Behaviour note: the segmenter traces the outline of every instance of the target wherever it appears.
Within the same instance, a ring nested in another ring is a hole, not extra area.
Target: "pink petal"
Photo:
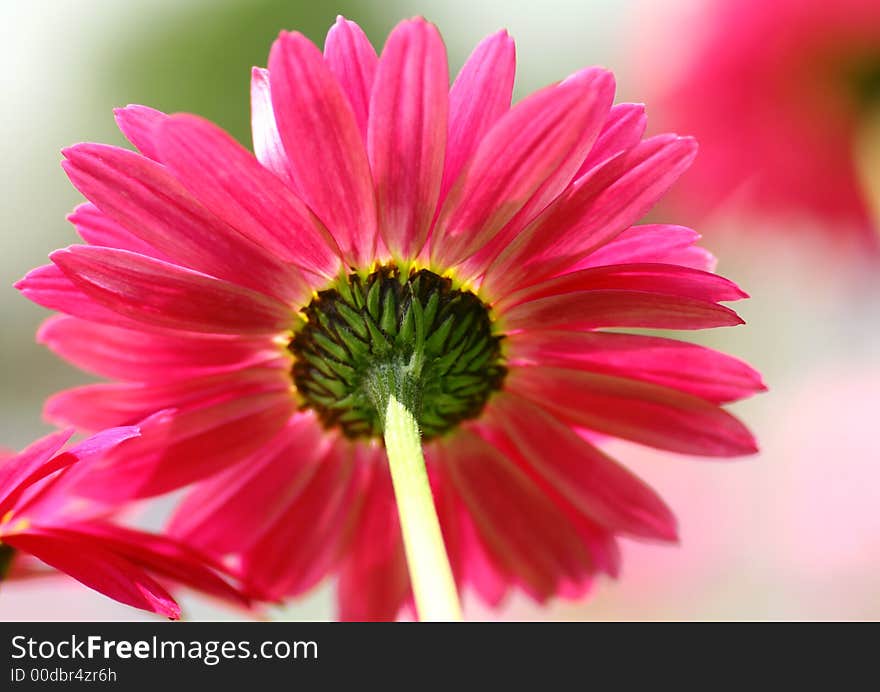
[[[760,374],[745,363],[735,358],[695,344],[650,336],[597,332],[527,331],[510,338],[508,362],[517,366],[545,366],[575,369],[620,376],[661,385],[693,394],[714,403],[724,403],[744,398],[765,389]]]
[[[667,295],[709,302],[736,301],[748,296],[732,282],[720,276],[713,274],[675,265],[646,263],[642,264],[625,264],[594,267],[573,272],[524,288],[507,296],[495,305],[500,314],[516,305],[546,297],[581,291],[634,291]]]
[[[116,508],[86,500],[75,493],[70,493],[69,489],[74,488],[78,479],[88,474],[89,463],[75,463],[81,460],[62,454],[56,459],[60,468],[54,469],[52,473],[26,490],[16,502],[15,511],[17,515],[25,517],[31,525],[65,525],[76,520],[87,520],[99,516],[106,516]]]
[[[366,142],[371,95],[378,62],[377,54],[364,32],[355,22],[346,19],[340,15],[327,34],[324,50],[324,59],[331,72],[335,75],[352,108],[359,129]]]
[[[254,67],[252,71],[251,88],[251,116],[253,147],[257,160],[292,188],[295,189],[290,164],[279,135],[272,103],[269,74],[268,70]]]
[[[114,117],[119,128],[128,140],[145,156],[156,161],[160,160],[156,146],[155,134],[156,128],[168,116],[164,113],[149,107],[138,105],[129,105],[123,108],[114,109]]]
[[[364,492],[362,511],[358,516],[352,541],[339,572],[338,585],[339,619],[345,621],[389,621],[397,618],[403,606],[411,597],[410,581],[390,476],[383,460],[379,460],[382,465],[376,465],[372,470],[372,480]]]
[[[569,186],[576,171],[590,150],[604,122],[614,97],[615,81],[611,73],[599,68],[587,68],[576,73],[561,83],[560,89],[575,84],[586,90],[590,108],[578,138],[566,157],[544,182],[528,202],[518,212],[494,239],[467,262],[467,275],[479,276],[483,273],[497,254],[509,245],[511,241]]]
[[[96,519],[104,519],[121,508],[117,505],[110,505],[84,498],[79,490],[82,486],[91,484],[94,480],[91,474],[92,469],[101,465],[111,451],[140,433],[140,425],[103,431],[86,441],[92,448],[70,450],[53,459],[52,465],[60,467],[57,472],[53,472],[41,482],[35,484],[23,494],[16,507],[16,514],[28,518],[30,525],[68,527],[75,522],[92,521]]]
[[[619,574],[621,558],[620,549],[614,534],[579,511],[543,480],[533,474],[531,478],[553,501],[577,533],[585,547],[591,563],[590,572],[578,579],[566,579],[558,585],[557,595],[563,598],[581,599],[593,584],[593,572],[604,572],[613,578]],[[474,426],[474,431],[488,444],[497,448],[518,464],[522,465],[521,454],[511,446],[510,442],[496,427],[484,426]],[[480,588],[493,588],[493,582],[508,580],[516,584],[517,578],[504,577],[501,571],[488,553],[481,557],[479,551],[470,553],[469,559],[477,559],[482,573],[477,576],[489,581]],[[469,519],[461,516],[460,520],[463,536],[467,536]],[[475,528],[471,533],[478,547],[479,543]],[[577,431],[583,438],[584,430]],[[500,588],[496,582],[494,588]]]
[[[116,325],[140,330],[145,328],[136,321],[128,319],[96,302],[84,293],[53,263],[33,269],[14,285],[25,297],[47,309],[60,311],[85,320]]]
[[[175,333],[153,334],[110,326],[60,315],[48,319],[37,332],[37,342],[45,345],[54,353],[80,368],[101,376],[129,381],[162,383],[232,372],[271,363],[283,356],[277,344],[267,337],[243,337],[224,335]]]
[[[689,166],[696,153],[696,145],[692,139],[663,135],[643,142],[625,154],[618,155],[581,178],[505,248],[486,273],[485,289],[502,296],[516,286],[538,281],[553,275],[562,268],[581,259],[591,251],[607,243],[645,214]]]
[[[676,521],[668,507],[650,487],[548,413],[524,399],[508,393],[493,399],[490,416],[493,426],[503,431],[510,441],[508,453],[521,459],[525,470],[539,482],[592,520],[612,531],[661,540],[676,540]]]
[[[566,273],[584,268],[617,264],[649,262],[680,265],[703,271],[713,272],[716,264],[714,256],[706,250],[694,245],[700,238],[699,234],[689,228],[662,224],[647,224],[631,227],[620,234],[613,240],[585,257],[575,265],[565,269]]]
[[[170,533],[217,556],[246,550],[280,518],[299,497],[318,469],[321,458],[321,429],[309,413],[293,417],[281,431],[249,458],[221,473],[198,484],[185,498],[175,512],[167,529]]]
[[[581,539],[586,546],[593,563],[593,571],[602,572],[613,578],[617,578],[620,574],[620,570],[622,558],[619,544],[616,535],[598,524],[588,519],[578,512],[566,513],[578,532]],[[562,585],[559,594],[561,598],[581,599],[587,594],[593,584],[592,578],[579,581],[569,582]]]
[[[286,392],[290,387],[286,371],[272,368],[252,368],[245,371],[162,383],[99,383],[72,388],[50,396],[44,405],[44,415],[49,419],[89,430],[99,430],[105,427],[135,423],[159,410],[174,408],[184,410],[201,407],[238,397],[269,392]]]
[[[379,62],[370,107],[367,147],[375,186],[379,226],[384,241],[393,256],[403,259],[415,257],[422,248],[436,209],[446,149],[448,96],[449,81],[445,48],[437,28],[422,19],[413,19],[399,23],[388,39]]]
[[[428,444],[425,451],[431,485],[447,551],[458,587],[460,592],[467,586],[472,586],[481,599],[493,607],[498,607],[506,595],[511,580],[495,563],[480,541],[473,521],[455,489],[454,483],[450,479],[442,461],[442,450],[438,450],[434,444]]]
[[[128,150],[101,144],[80,144],[63,151],[67,160],[61,163],[73,184],[106,215],[179,264],[284,299],[295,299],[305,290],[302,278],[295,268],[282,264],[261,247],[245,238],[200,205],[162,165]]]
[[[5,461],[5,465],[9,470],[2,480],[4,495],[0,503],[0,517],[15,507],[26,491],[40,481],[60,470],[78,462],[87,463],[101,456],[124,441],[139,436],[139,428],[130,426],[105,430],[79,443],[65,452],[57,454],[59,447],[55,446],[60,439],[62,445],[71,437],[71,430],[65,431],[44,438],[13,459]],[[45,450],[53,448],[55,456],[46,459]]]
[[[560,368],[543,367],[516,369],[509,374],[507,384],[510,390],[540,405],[568,423],[661,449],[702,456],[728,457],[754,453],[757,449],[754,438],[742,423],[721,408],[700,398],[659,385],[607,375]]]
[[[116,447],[122,442],[140,436],[140,429],[136,426],[122,426],[103,430],[78,443],[63,453],[71,456],[80,462],[88,462],[100,457]]]
[[[187,331],[237,334],[256,334],[283,331],[290,328],[294,318],[292,309],[277,301],[255,291],[197,272],[126,251],[88,246],[72,246],[64,250],[55,251],[50,257],[79,289],[99,303],[122,315],[138,322]]]
[[[339,443],[327,450],[314,473],[295,501],[291,503],[272,525],[268,526],[242,556],[241,560],[243,576],[248,583],[253,583],[258,591],[276,598],[297,595],[313,587],[335,567],[341,553],[341,544],[350,525],[349,516],[355,501],[362,491],[365,465],[356,462],[351,445]]]
[[[446,266],[453,265],[474,253],[489,241],[520,211],[535,200],[550,200],[567,181],[560,183],[560,172],[567,168],[572,153],[583,140],[583,134],[597,114],[597,103],[604,98],[604,90],[592,90],[590,83],[577,79],[561,85],[548,87],[526,98],[501,117],[482,140],[450,191],[438,219],[432,242],[432,260]],[[549,179],[553,185],[544,187]]]
[[[520,580],[532,596],[539,600],[545,600],[554,595],[563,583],[587,580],[592,570],[592,561],[575,529],[562,512],[517,466],[507,459],[493,446],[462,428],[455,436],[441,446],[444,467],[472,518],[481,541],[506,573]]]
[[[327,226],[340,247],[346,260],[355,266],[367,266],[374,258],[377,236],[375,203],[369,166],[362,138],[350,104],[319,50],[301,34],[282,32],[270,53],[269,66],[272,77],[272,101],[281,138],[288,156],[295,185],[305,201]]]
[[[75,432],[72,428],[54,432],[34,442],[24,450],[18,453],[7,453],[4,449],[4,457],[0,465],[0,501],[3,505],[10,504],[6,499],[20,486],[22,482],[48,463],[51,458],[59,451]]]
[[[243,605],[248,605],[248,599],[237,589],[218,575],[225,571],[219,563],[172,538],[116,525],[105,521],[93,522],[82,522],[70,525],[69,529],[95,538],[106,548],[152,573],[205,593]]]
[[[87,202],[77,206],[67,218],[75,227],[81,238],[90,245],[122,249],[167,261],[171,261],[169,257],[133,234],[124,227],[109,218],[92,204]]]
[[[69,575],[86,586],[124,604],[156,613],[175,620],[180,616],[180,609],[170,594],[141,568],[103,546],[101,542],[74,532],[50,528],[34,527],[30,531],[3,538],[13,547],[33,555],[54,568]]]
[[[168,118],[158,131],[158,145],[164,162],[193,196],[220,218],[251,240],[283,259],[294,263],[306,270],[326,277],[335,276],[340,266],[338,249],[326,229],[282,181],[265,168],[247,151],[222,130],[206,120],[190,115],[176,115]]]
[[[692,298],[642,291],[616,290],[587,290],[549,296],[513,307],[504,314],[504,326],[507,331],[561,328],[583,330],[605,327],[634,327],[689,330],[745,324],[733,310],[715,303]]]
[[[573,178],[578,179],[593,168],[617,154],[638,144],[642,137],[646,128],[647,120],[644,104],[621,103],[611,108],[605,124],[593,147]]]
[[[217,473],[247,458],[275,435],[293,413],[295,406],[288,392],[271,392],[241,397],[206,407],[180,412],[162,412],[141,423],[141,437],[112,451],[93,467],[76,490],[80,495],[104,502],[115,502],[157,495],[179,488]]]
[[[459,499],[456,503],[458,524],[460,528],[462,558],[464,573],[463,580],[472,586],[480,597],[493,608],[500,605],[509,592],[510,578],[500,569],[484,546],[479,537],[478,532],[471,517]]]
[[[473,51],[456,78],[449,93],[449,127],[446,162],[441,189],[441,200],[445,196],[482,139],[492,127],[510,108],[516,65],[514,40],[503,30],[484,39]]]
[[[442,464],[439,460],[435,446],[429,442],[422,445],[430,487],[452,573],[459,592],[463,587],[466,571],[462,547],[460,524],[461,511],[459,499],[451,485],[442,475]]]

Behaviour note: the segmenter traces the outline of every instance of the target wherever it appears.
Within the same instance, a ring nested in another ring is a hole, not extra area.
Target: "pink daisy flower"
[[[876,174],[876,156],[870,161],[871,170],[860,170],[860,149],[865,149],[880,117],[880,6],[876,0],[779,0],[769,3],[758,0],[716,0],[700,4],[690,16],[666,15],[665,28],[652,37],[640,71],[650,79],[645,86],[656,92],[652,101],[666,121],[693,133],[701,143],[701,157],[679,187],[684,209],[710,211],[721,203],[738,204],[752,210],[795,219],[801,231],[805,215],[822,220],[823,230],[840,245],[877,251],[880,244],[871,205],[880,204],[877,187],[866,178]],[[684,30],[689,40],[678,41]]]
[[[602,436],[614,436],[677,452],[723,457],[755,452],[753,436],[720,405],[763,389],[759,375],[742,362],[696,345],[657,337],[603,331],[607,327],[695,329],[741,324],[738,315],[719,303],[745,297],[733,283],[711,273],[712,257],[694,246],[698,234],[676,225],[634,225],[693,161],[695,141],[669,134],[645,139],[643,107],[613,103],[614,77],[603,69],[587,68],[510,106],[515,66],[514,44],[504,31],[482,41],[449,88],[445,48],[436,27],[418,18],[398,24],[378,57],[358,25],[340,18],[328,35],[323,53],[299,33],[282,33],[271,50],[268,70],[254,69],[252,87],[254,156],[209,121],[133,106],[117,111],[117,123],[141,153],[101,144],[79,144],[65,151],[64,169],[88,201],[70,217],[86,244],[58,251],[18,284],[28,298],[64,313],[41,328],[39,340],[79,367],[119,381],[62,391],[47,403],[48,417],[87,429],[99,429],[173,409],[144,423],[142,437],[115,451],[85,491],[105,501],[150,496],[195,483],[170,525],[170,532],[226,560],[264,596],[278,600],[300,594],[336,573],[342,619],[393,619],[412,598],[407,562],[422,545],[402,536],[394,492],[407,478],[390,474],[383,437],[406,416],[392,406],[399,398],[419,426],[440,526],[455,583],[495,605],[515,586],[538,600],[582,596],[597,573],[618,574],[618,535],[669,541],[677,537],[674,516],[654,491],[597,448]]]
[[[105,508],[77,496],[75,489],[89,482],[88,469],[121,443],[139,435],[136,427],[120,427],[104,431],[62,452],[74,430],[59,431],[42,438],[17,455],[4,453],[0,462],[0,578],[22,579],[46,573],[36,564],[37,560],[122,603],[176,619],[180,616],[180,608],[173,598],[150,574],[156,575],[241,604],[248,600],[217,573],[225,570],[215,561],[170,538],[125,527],[111,522]]]

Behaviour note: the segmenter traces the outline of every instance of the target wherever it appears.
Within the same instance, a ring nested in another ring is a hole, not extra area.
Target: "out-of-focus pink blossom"
[[[619,442],[612,443],[609,453],[626,454],[633,467],[651,481],[676,508],[680,524],[680,545],[674,547],[625,542],[623,577],[613,588],[601,588],[589,604],[578,606],[556,605],[549,616],[595,619],[877,619],[880,615],[880,514],[877,510],[880,484],[880,467],[876,437],[876,414],[880,405],[880,369],[859,359],[851,365],[828,365],[774,390],[762,434],[763,447],[760,456],[737,468],[714,464],[684,470],[679,459],[655,450],[622,449]],[[501,616],[515,618],[535,616],[526,605],[519,602]]]
[[[247,599],[218,575],[214,562],[170,538],[120,526],[108,520],[102,506],[76,495],[75,488],[89,482],[88,469],[121,443],[139,436],[136,427],[122,427],[104,431],[68,449],[62,449],[74,430],[57,432],[39,440],[19,454],[5,454],[0,464],[0,560],[5,579],[28,579],[44,573],[33,558],[66,574],[95,590],[125,604],[177,619],[181,611],[174,599],[150,574],[157,575],[239,603],[246,603]]]
[[[701,156],[673,195],[686,218],[700,217],[719,208],[757,211],[787,220],[791,228],[801,231],[817,216],[820,228],[838,247],[870,252],[876,257],[880,238],[871,209],[877,202],[858,150],[880,116],[880,4],[875,0],[772,0],[708,0],[689,4],[685,10],[664,8],[654,21],[641,24],[651,28],[636,68],[654,105],[657,122],[695,134],[701,146]]]

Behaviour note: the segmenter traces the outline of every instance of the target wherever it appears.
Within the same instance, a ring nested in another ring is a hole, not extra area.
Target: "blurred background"
[[[586,601],[539,608],[517,597],[493,613],[466,599],[468,616],[483,619],[880,619],[880,448],[875,427],[880,420],[880,275],[857,251],[840,251],[841,223],[810,212],[782,215],[742,210],[733,195],[714,204],[698,220],[678,214],[689,205],[675,196],[651,218],[691,224],[705,236],[703,244],[720,257],[719,272],[740,283],[753,297],[737,306],[747,326],[685,336],[744,358],[762,372],[771,392],[733,408],[754,429],[763,449],[758,457],[723,462],[685,458],[620,443],[612,452],[660,491],[680,518],[681,544],[676,547],[626,543],[621,579],[599,581]],[[661,27],[679,12],[692,11],[699,1],[595,0],[546,0],[541,3],[506,0],[339,0],[333,4],[288,0],[0,0],[2,80],[2,235],[0,239],[0,367],[0,445],[18,449],[50,429],[39,416],[43,399],[52,392],[86,381],[86,377],[34,344],[33,333],[48,313],[22,298],[11,285],[55,249],[77,241],[64,216],[81,200],[60,169],[60,148],[84,140],[123,144],[112,118],[112,107],[139,102],[167,111],[193,111],[217,122],[250,146],[248,88],[251,65],[265,65],[269,47],[280,28],[299,29],[320,45],[337,12],[360,23],[378,48],[398,19],[420,13],[438,25],[446,41],[453,75],[481,37],[505,26],[517,41],[517,98],[584,66],[598,63],[614,70],[619,83],[618,101],[647,101],[651,132],[661,125],[687,134],[664,96],[652,97],[674,74],[684,36],[670,42]],[[4,583],[0,589],[0,619],[136,619],[148,617],[97,595],[62,577],[25,584]],[[334,614],[332,585],[325,585],[308,598],[291,604],[274,615],[294,619],[328,619]],[[223,619],[241,616],[201,599],[183,597],[188,618]],[[880,157],[866,164],[880,174]]]

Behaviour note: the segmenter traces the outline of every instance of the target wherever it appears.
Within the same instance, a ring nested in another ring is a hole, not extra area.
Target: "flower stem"
[[[455,583],[444,544],[424,461],[418,423],[411,409],[392,392],[388,397],[384,415],[384,436],[403,536],[405,551],[419,619],[425,621],[448,621],[461,619],[461,611]]]
[[[0,542],[0,581],[4,580],[11,566],[15,553],[14,549],[12,547]]]

